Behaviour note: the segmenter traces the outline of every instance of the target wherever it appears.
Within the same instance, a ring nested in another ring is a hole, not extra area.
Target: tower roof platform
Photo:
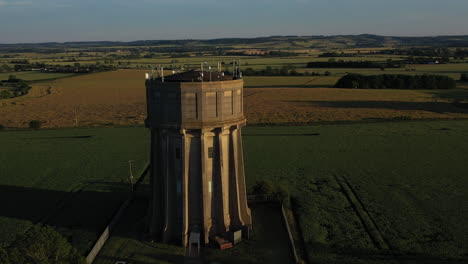
[[[232,75],[228,75],[222,72],[212,71],[214,72],[194,70],[183,72],[170,75],[164,77],[164,82],[196,82],[223,81],[227,81],[236,79]],[[163,78],[159,77],[155,80],[162,81]]]

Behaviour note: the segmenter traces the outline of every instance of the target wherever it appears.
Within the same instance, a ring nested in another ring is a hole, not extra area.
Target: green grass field
[[[313,263],[411,263],[444,263],[450,260],[467,261],[468,230],[466,226],[468,191],[468,181],[466,177],[466,155],[468,148],[468,121],[435,121],[431,122],[409,122],[295,127],[253,127],[244,129],[245,160],[247,181],[250,186],[260,179],[265,179],[288,188],[295,204],[303,234]]]
[[[122,200],[127,196],[129,188],[127,181],[129,173],[128,160],[134,160],[133,169],[135,175],[140,174],[148,159],[148,133],[146,128],[135,128],[79,129],[26,131],[10,131],[0,132],[0,196],[3,203],[0,213],[0,244],[8,243],[14,239],[16,235],[25,231],[34,224],[42,222],[56,227],[72,241],[73,245],[85,254],[111,218]]]
[[[4,73],[0,73],[0,80],[6,80],[8,79],[10,75],[12,75],[16,76],[16,78],[22,79],[28,81],[37,81],[51,79],[69,77],[74,76],[77,74],[69,73],[46,73],[30,71],[25,71],[27,72],[18,72]]]

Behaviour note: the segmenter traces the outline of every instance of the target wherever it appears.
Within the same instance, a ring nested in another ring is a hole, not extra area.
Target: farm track
[[[308,84],[317,80],[321,79],[321,77],[318,77],[311,79],[308,81],[302,84],[303,86],[308,85]]]
[[[397,252],[399,251],[385,238],[377,223],[371,215],[362,200],[349,181],[345,176],[341,175],[335,175],[335,179],[342,191],[348,201],[351,205],[371,240],[376,248],[381,251],[382,255],[384,255],[401,264],[407,263],[405,260],[411,261],[412,260],[411,256],[404,256]]]
[[[348,201],[352,207],[376,248],[380,250],[386,250],[391,249],[391,247],[382,234],[377,225],[375,221],[371,216],[363,203],[357,194],[352,187],[348,180],[343,176],[335,175],[335,179],[342,191]]]

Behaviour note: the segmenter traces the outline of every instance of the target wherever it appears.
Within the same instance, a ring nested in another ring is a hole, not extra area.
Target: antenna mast
[[[162,65],[160,69],[161,73],[161,79],[163,83],[164,81],[164,68]]]

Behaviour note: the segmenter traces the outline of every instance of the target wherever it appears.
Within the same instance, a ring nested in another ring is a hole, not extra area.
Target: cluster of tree
[[[293,52],[287,52],[279,50],[277,51],[269,51],[269,52],[262,55],[264,57],[288,57],[297,56],[300,54]]]
[[[5,87],[7,89],[2,89],[0,92],[0,99],[4,99],[11,98],[27,94],[28,92],[31,88],[27,82],[21,79],[16,78],[16,76],[12,75],[10,75],[8,79],[0,81],[1,86]]]
[[[229,52],[225,52],[224,55],[227,56],[257,56],[257,54],[252,54],[246,53],[243,51],[231,51]]]
[[[359,51],[355,52],[357,53],[346,53],[342,52],[338,53],[339,52],[326,52],[319,55],[317,56],[320,57],[349,57],[362,56],[361,52]],[[373,54],[377,54],[374,52],[370,53],[365,53],[365,55]]]
[[[37,70],[42,72],[55,73],[85,73],[116,70],[116,67],[112,65],[113,60],[106,61],[105,59],[104,64],[97,62],[94,64],[86,65],[82,65],[79,63],[75,63],[72,65],[47,65],[43,63],[38,62],[25,64],[18,64],[14,65],[14,69],[6,64],[0,65],[0,72],[9,72],[16,71],[14,72],[24,71],[28,71]],[[123,63],[119,61],[117,65],[127,65],[131,62]]]
[[[81,63],[76,63],[72,66],[73,65],[46,65],[46,67],[41,70],[42,72],[53,73],[89,73],[96,72],[111,71],[116,69],[117,68],[113,65],[102,64],[99,62],[95,63],[97,64],[83,65],[79,64]],[[120,66],[120,61],[119,64]]]
[[[267,66],[265,69],[259,70],[255,70],[252,68],[247,68],[243,70],[243,74],[247,76],[289,76],[291,71],[295,71],[295,70],[288,67],[289,66],[284,66],[280,68],[272,68],[271,66]]]
[[[47,66],[43,63],[37,62],[33,63],[29,63],[29,62],[25,64],[15,64],[14,67],[14,71],[29,71],[33,69],[41,69],[46,67]]]
[[[462,73],[460,79],[460,81],[467,82],[468,82],[468,73]]]
[[[302,73],[301,72],[297,72],[294,67],[286,66],[284,66],[280,68],[272,68],[271,66],[267,66],[265,69],[259,70],[255,70],[252,68],[247,68],[242,71],[243,75],[248,76],[323,76],[330,76],[331,72],[327,71],[323,74],[321,74],[317,72],[310,72],[306,71]]]
[[[450,59],[447,57],[418,57],[410,56],[405,60],[406,64],[444,64],[450,62]]]
[[[401,68],[405,66],[406,65],[402,62],[393,62],[392,60],[388,60],[386,63],[370,61],[335,61],[332,59],[327,62],[310,62],[307,64],[307,68]]]
[[[348,74],[341,78],[335,85],[336,88],[346,88],[369,89],[451,89],[456,88],[456,83],[451,77],[436,75],[418,75],[414,76],[406,75],[387,75],[389,74],[368,76],[357,74]]]
[[[86,264],[85,260],[62,235],[50,227],[44,226],[35,226],[23,235],[18,236],[16,240],[9,246],[5,248],[0,248],[0,263],[5,264],[30,264],[34,263],[47,264]]]

